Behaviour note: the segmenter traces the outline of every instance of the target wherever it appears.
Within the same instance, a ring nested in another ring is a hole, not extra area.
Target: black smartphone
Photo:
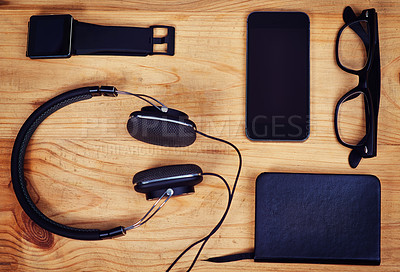
[[[309,46],[310,42],[309,17],[303,12],[253,12],[248,16],[247,43],[247,82],[246,105],[246,135],[250,140],[303,141],[309,137],[310,81],[310,67]]]

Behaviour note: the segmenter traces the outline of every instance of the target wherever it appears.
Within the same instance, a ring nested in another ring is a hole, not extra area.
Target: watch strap
[[[110,26],[106,26],[80,22],[74,19],[72,31],[72,54],[79,55],[112,55],[135,56],[144,56],[157,54],[174,55],[174,47],[175,31],[174,27],[168,26],[152,26],[148,28],[134,27]],[[167,36],[160,38],[154,38],[154,28],[167,28]],[[161,44],[166,42],[167,46],[166,51],[160,52],[154,52],[153,48],[154,44]]]

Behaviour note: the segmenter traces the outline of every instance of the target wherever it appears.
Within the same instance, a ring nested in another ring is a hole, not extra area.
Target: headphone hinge
[[[109,230],[101,231],[100,232],[99,237],[100,235],[100,239],[107,239],[114,238],[118,237],[123,236],[126,234],[125,228],[122,226],[120,226]]]
[[[101,86],[99,87],[95,87],[88,92],[90,92],[92,96],[103,96],[114,97],[118,96],[117,89],[113,86]]]

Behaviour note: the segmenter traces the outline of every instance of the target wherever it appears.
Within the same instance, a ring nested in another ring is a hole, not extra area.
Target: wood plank
[[[45,269],[61,271],[155,271],[164,270],[185,247],[208,233],[219,219],[225,208],[227,197],[223,184],[212,177],[207,177],[193,195],[174,199],[149,223],[121,238],[109,241],[88,242],[76,241],[53,235],[39,228],[24,214],[13,193],[10,172],[10,159],[14,139],[24,121],[34,109],[50,98],[65,91],[85,85],[115,85],[119,90],[134,91],[153,95],[171,107],[185,111],[196,124],[199,130],[232,141],[241,149],[244,160],[243,169],[231,210],[223,226],[205,247],[200,259],[227,254],[250,251],[254,244],[254,186],[257,175],[265,171],[322,173],[374,174],[382,181],[382,263],[380,267],[257,263],[250,260],[223,264],[215,264],[199,261],[194,271],[261,271],[344,271],[400,271],[400,178],[398,173],[400,145],[400,22],[398,1],[356,1],[352,7],[357,11],[372,7],[378,11],[382,74],[381,105],[379,114],[378,157],[364,160],[356,170],[349,168],[347,161],[349,150],[337,143],[333,128],[333,111],[338,98],[358,83],[357,79],[339,69],[334,61],[334,44],[337,32],[343,23],[341,15],[347,1],[228,1],[154,1],[147,3],[140,1],[38,1],[14,0],[0,2],[0,158],[0,271],[41,271]],[[152,204],[133,190],[132,176],[140,170],[174,163],[197,163],[204,171],[222,174],[232,185],[237,165],[237,158],[231,148],[201,137],[191,147],[179,149],[149,146],[132,139],[126,131],[126,121],[131,112],[145,105],[129,97],[113,98],[98,98],[68,106],[52,115],[37,130],[28,148],[25,167],[31,195],[41,210],[56,221],[73,226],[106,228],[131,223],[139,219]],[[254,10],[297,10],[307,12],[311,21],[311,136],[305,143],[261,143],[249,141],[244,134],[246,73],[246,16]],[[32,60],[25,57],[28,19],[32,14],[70,13],[80,21],[109,25],[146,26],[157,24],[175,25],[176,29],[176,53],[175,57],[155,56],[148,57],[76,56],[69,59]],[[177,270],[187,268],[196,252],[192,250],[180,262]]]

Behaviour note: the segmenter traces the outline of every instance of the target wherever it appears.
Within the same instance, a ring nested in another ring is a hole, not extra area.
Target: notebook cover
[[[255,261],[290,262],[324,263],[341,264],[357,264],[380,265],[380,183],[377,177],[369,175],[335,175],[313,174],[263,173],[257,177],[256,186]]]

